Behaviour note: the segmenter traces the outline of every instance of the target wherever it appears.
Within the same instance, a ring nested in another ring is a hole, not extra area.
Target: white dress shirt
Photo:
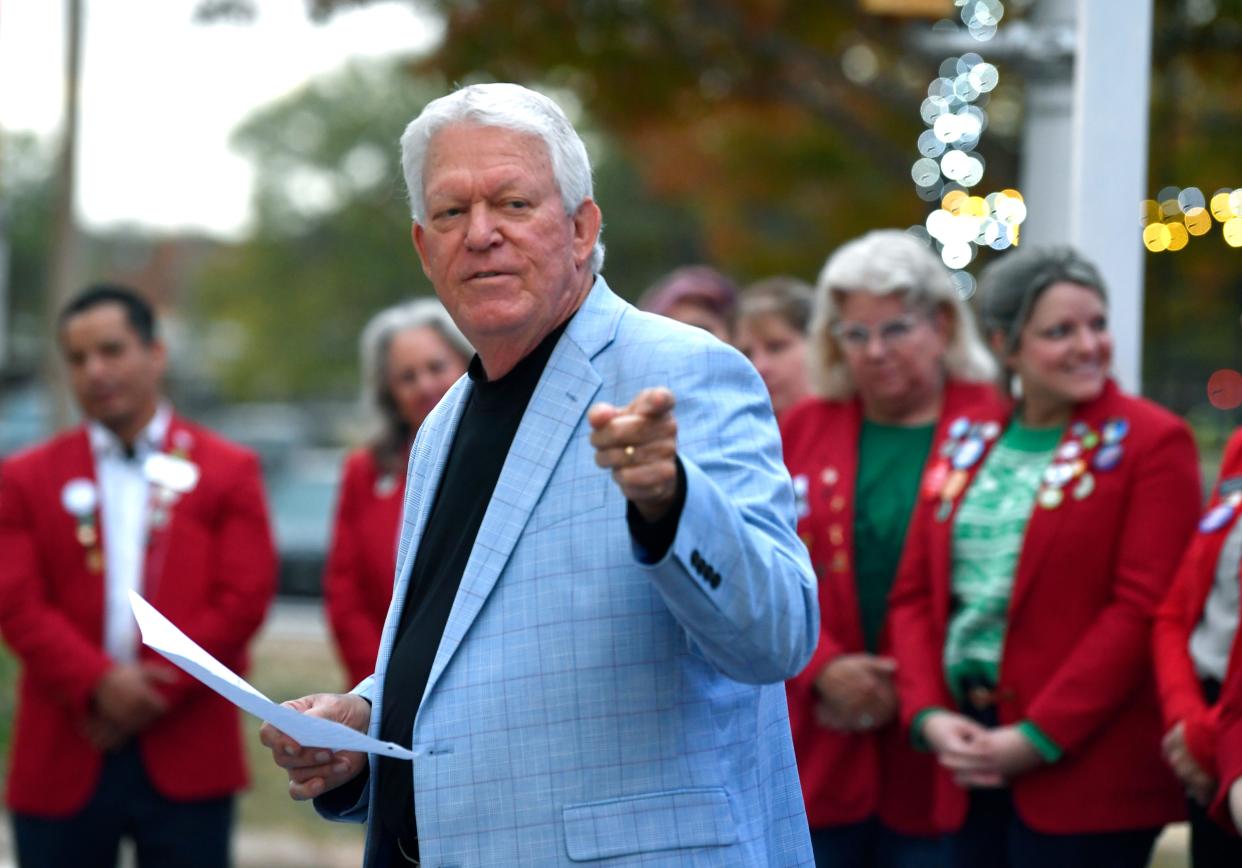
[[[144,461],[152,454],[162,449],[171,417],[171,407],[161,403],[152,419],[138,436],[129,455],[118,437],[98,422],[90,421],[88,428],[100,498],[105,584],[104,649],[112,659],[122,663],[137,660],[137,627],[130,608],[127,592],[131,589],[142,593],[144,565],[148,531],[149,485],[143,469]]]
[[[1232,645],[1239,625],[1239,571],[1242,564],[1242,521],[1237,521],[1229,532],[1220,553],[1213,585],[1206,600],[1200,621],[1191,635],[1190,652],[1199,678],[1212,678],[1219,682],[1224,682]]]

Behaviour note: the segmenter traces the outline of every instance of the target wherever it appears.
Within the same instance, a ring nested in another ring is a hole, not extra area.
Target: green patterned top
[[[954,609],[950,619],[943,659],[948,683],[955,695],[963,678],[977,679],[996,685],[1007,624],[1008,607],[1020,552],[1041,479],[1061,439],[1063,428],[1029,429],[1015,420],[989,453],[958,507],[953,531],[951,584]]]

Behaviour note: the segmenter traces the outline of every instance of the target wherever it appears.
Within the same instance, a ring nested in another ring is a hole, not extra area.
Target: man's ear
[[[602,224],[602,214],[598,206],[592,199],[588,198],[581,203],[573,216],[574,235],[573,244],[574,261],[576,265],[581,266],[586,263],[598,239]]]

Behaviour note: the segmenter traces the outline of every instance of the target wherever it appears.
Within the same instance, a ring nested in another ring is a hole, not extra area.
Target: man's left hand
[[[668,388],[659,387],[642,390],[626,407],[620,408],[602,402],[590,408],[587,418],[593,430],[590,441],[596,450],[595,460],[598,466],[611,469],[613,479],[646,522],[655,522],[664,516],[677,500],[676,436],[677,426],[673,411],[676,399]]]

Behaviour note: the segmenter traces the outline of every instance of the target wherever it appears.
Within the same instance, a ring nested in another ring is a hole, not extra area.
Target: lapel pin
[[[1201,533],[1212,533],[1224,527],[1233,517],[1236,508],[1230,503],[1219,503],[1205,514],[1198,527]]]
[[[1084,472],[1080,477],[1078,482],[1075,486],[1073,492],[1073,497],[1077,500],[1081,501],[1087,497],[1094,491],[1095,485],[1094,476],[1089,472]]]
[[[79,477],[71,480],[63,487],[61,494],[61,502],[65,510],[75,517],[80,518],[93,514],[98,504],[98,497],[95,485],[88,479]]]
[[[1099,471],[1111,471],[1119,464],[1123,456],[1123,448],[1119,443],[1115,442],[1103,446],[1095,453],[1092,463],[1093,468]]]
[[[163,453],[157,452],[150,455],[143,464],[143,472],[148,481],[154,485],[168,489],[180,495],[193,490],[200,478],[200,472],[198,466],[186,459]]]
[[[1058,487],[1045,487],[1039,492],[1038,499],[1039,505],[1045,509],[1050,510],[1056,509],[1062,504],[1064,497],[1062,489]]]

